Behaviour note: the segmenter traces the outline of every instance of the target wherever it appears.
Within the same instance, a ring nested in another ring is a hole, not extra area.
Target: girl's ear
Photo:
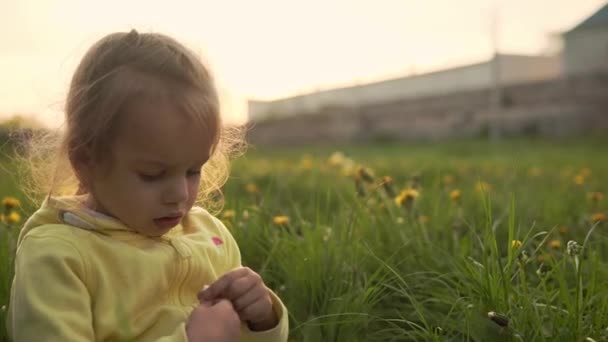
[[[92,176],[91,158],[88,149],[83,148],[76,151],[72,151],[69,155],[69,159],[75,174],[79,182],[78,190],[76,194],[79,195],[87,193],[90,188],[89,186],[91,182]]]

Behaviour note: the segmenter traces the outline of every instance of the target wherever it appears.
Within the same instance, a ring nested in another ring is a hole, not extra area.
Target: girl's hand
[[[209,302],[203,302],[193,310],[186,325],[187,338],[189,342],[238,342],[240,334],[240,320],[230,301],[223,299],[213,303]]]
[[[259,275],[252,270],[246,267],[242,267],[225,274],[209,286],[199,292],[198,297],[201,302],[213,301],[222,298],[230,300],[242,321],[247,322],[250,329],[256,331],[268,330],[274,327],[278,324],[278,319],[274,310],[269,292],[262,279]]]

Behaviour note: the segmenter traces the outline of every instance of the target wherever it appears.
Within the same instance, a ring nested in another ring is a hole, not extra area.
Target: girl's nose
[[[182,177],[178,177],[172,181],[168,186],[166,190],[164,195],[163,200],[166,204],[178,204],[187,201],[188,197],[188,182],[186,178]]]

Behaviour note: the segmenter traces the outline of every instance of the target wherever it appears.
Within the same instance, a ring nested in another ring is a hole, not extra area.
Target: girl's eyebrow
[[[136,159],[135,162],[139,164],[145,164],[162,167],[167,167],[171,166],[171,164],[160,161],[149,159]],[[203,160],[198,160],[194,163],[196,164],[200,164],[202,165],[204,164],[209,160],[207,159]]]

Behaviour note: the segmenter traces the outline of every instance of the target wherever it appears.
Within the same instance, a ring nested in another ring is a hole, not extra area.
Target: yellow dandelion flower
[[[522,242],[519,240],[512,240],[511,243],[511,248],[513,249],[517,249],[521,247],[522,246]]]
[[[406,197],[407,198],[417,198],[419,195],[419,191],[410,188],[405,190],[404,189],[403,193]]]
[[[340,165],[340,171],[343,176],[349,177],[354,175],[356,170],[356,166],[355,162],[351,159],[349,158],[345,158]]]
[[[7,222],[10,224],[15,224],[21,221],[21,217],[20,214],[14,211],[13,210],[6,218],[6,222]]]
[[[455,202],[458,202],[460,200],[461,196],[461,191],[458,189],[454,189],[456,190],[452,190],[449,195],[451,200]]]
[[[404,190],[395,198],[395,203],[400,206],[405,205],[407,205],[414,201],[419,195],[418,191],[414,189],[409,188]]]
[[[592,202],[597,203],[603,200],[604,198],[604,194],[601,192],[590,192],[589,194],[588,192],[588,197]]]
[[[8,210],[20,207],[20,205],[21,205],[19,200],[13,197],[5,197],[2,201],[2,206],[3,206]]]
[[[581,169],[579,174],[586,178],[587,178],[592,175],[590,174],[592,173],[590,168],[586,167]]]
[[[559,240],[552,240],[549,242],[549,246],[554,249],[557,249],[561,248],[561,241]]]
[[[254,194],[259,192],[259,189],[256,184],[252,183],[250,183],[246,185],[246,191],[251,194]]]
[[[603,222],[607,220],[608,216],[604,213],[596,213],[592,215],[591,216],[591,221],[594,222]]]
[[[299,167],[304,170],[309,170],[313,168],[314,164],[314,162],[312,156],[309,154],[305,154],[301,160],[300,163]]]
[[[346,159],[344,154],[342,152],[336,151],[338,152],[335,152],[330,156],[328,160],[328,164],[331,166],[340,166],[344,163]]]
[[[585,177],[583,175],[579,174],[575,176],[574,176],[573,180],[576,185],[580,185],[584,184],[585,180]]]
[[[273,219],[273,223],[279,225],[284,225],[289,223],[289,217],[287,216],[275,216]]]
[[[222,214],[222,218],[229,219],[230,219],[234,218],[236,214],[235,210],[225,210]]]
[[[568,233],[568,227],[566,226],[561,226],[558,228],[558,232],[563,235]]]

